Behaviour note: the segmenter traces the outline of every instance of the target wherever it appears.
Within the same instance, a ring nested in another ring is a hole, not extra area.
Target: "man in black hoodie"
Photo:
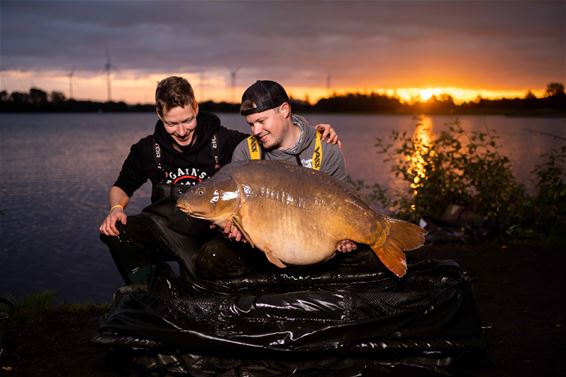
[[[211,176],[222,166],[229,163],[235,147],[249,135],[221,126],[219,118],[212,114],[200,113],[191,85],[184,78],[172,76],[160,81],[156,90],[156,106],[158,118],[154,133],[142,139],[132,146],[117,180],[109,191],[109,212],[100,227],[101,238],[108,246],[120,273],[127,284],[147,282],[152,271],[152,264],[167,260],[177,260],[190,274],[195,274],[193,260],[203,243],[218,234],[217,230],[212,230],[207,222],[185,217],[176,207],[176,200],[187,188]],[[126,216],[124,211],[131,196],[149,179],[152,183],[151,204],[138,215]],[[329,125],[320,125],[316,128],[325,131],[323,137],[335,142],[337,137]]]

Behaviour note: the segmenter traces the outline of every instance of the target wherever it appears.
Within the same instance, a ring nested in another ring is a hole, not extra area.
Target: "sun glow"
[[[516,98],[525,98],[529,89],[504,89],[498,90],[449,87],[432,87],[420,88],[416,87],[400,88],[393,89],[389,88],[359,88],[353,87],[341,88],[301,87],[289,86],[285,88],[293,98],[297,99],[306,100],[312,104],[316,103],[319,99],[355,93],[369,95],[373,93],[390,97],[398,98],[401,102],[410,104],[429,101],[433,96],[439,100],[446,99],[447,95],[451,97],[455,104],[461,104],[465,102],[476,101],[480,98],[487,99]],[[540,98],[545,95],[545,89],[531,89],[531,93]]]
[[[502,90],[474,89],[451,87],[436,87],[432,88],[399,88],[395,90],[395,94],[401,101],[406,103],[425,102],[429,100],[434,96],[439,99],[445,96],[451,96],[455,104],[460,104],[464,102],[476,101],[479,97],[486,99],[517,98],[524,98],[529,90]],[[545,96],[545,89],[531,90],[532,93],[539,98]]]
[[[442,89],[438,88],[433,88],[435,89],[426,89],[420,90],[419,95],[422,101],[426,101],[430,99],[433,95],[439,95],[442,93]]]

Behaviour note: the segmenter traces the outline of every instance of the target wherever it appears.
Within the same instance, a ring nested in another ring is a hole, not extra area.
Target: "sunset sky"
[[[1,0],[0,90],[27,92],[32,85],[47,91],[60,91],[70,98],[71,86],[75,99],[107,100],[106,66],[108,55],[113,67],[111,74],[111,99],[134,103],[152,103],[156,81],[170,75],[181,75],[188,78],[194,86],[198,100],[238,101],[243,90],[257,79],[270,79],[282,83],[295,98],[314,101],[333,92],[360,91],[376,91],[399,96],[405,100],[447,92],[464,101],[478,97],[524,96],[529,89],[540,97],[549,81],[566,83],[566,1],[269,1],[12,1]],[[235,87],[232,87],[231,72],[235,72]]]

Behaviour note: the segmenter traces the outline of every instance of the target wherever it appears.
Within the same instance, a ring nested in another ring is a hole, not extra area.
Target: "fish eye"
[[[204,189],[202,188],[198,188],[196,191],[197,195],[201,196],[204,195]]]

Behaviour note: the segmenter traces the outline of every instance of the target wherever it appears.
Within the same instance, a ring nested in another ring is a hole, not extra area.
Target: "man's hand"
[[[127,218],[123,208],[117,207],[112,209],[104,220],[99,229],[100,233],[109,236],[119,236],[119,231],[116,226],[117,221],[119,221],[126,226]]]
[[[345,252],[350,252],[357,249],[357,244],[350,240],[343,240],[339,242],[338,243],[336,249],[338,252],[347,253]]]
[[[227,221],[222,230],[222,231],[227,238],[234,241],[246,243],[247,242],[237,227],[233,225],[231,221]]]
[[[334,130],[330,124],[318,124],[314,127],[317,131],[322,133],[322,140],[326,141],[328,143],[337,144],[340,149],[342,145],[335,130]]]

